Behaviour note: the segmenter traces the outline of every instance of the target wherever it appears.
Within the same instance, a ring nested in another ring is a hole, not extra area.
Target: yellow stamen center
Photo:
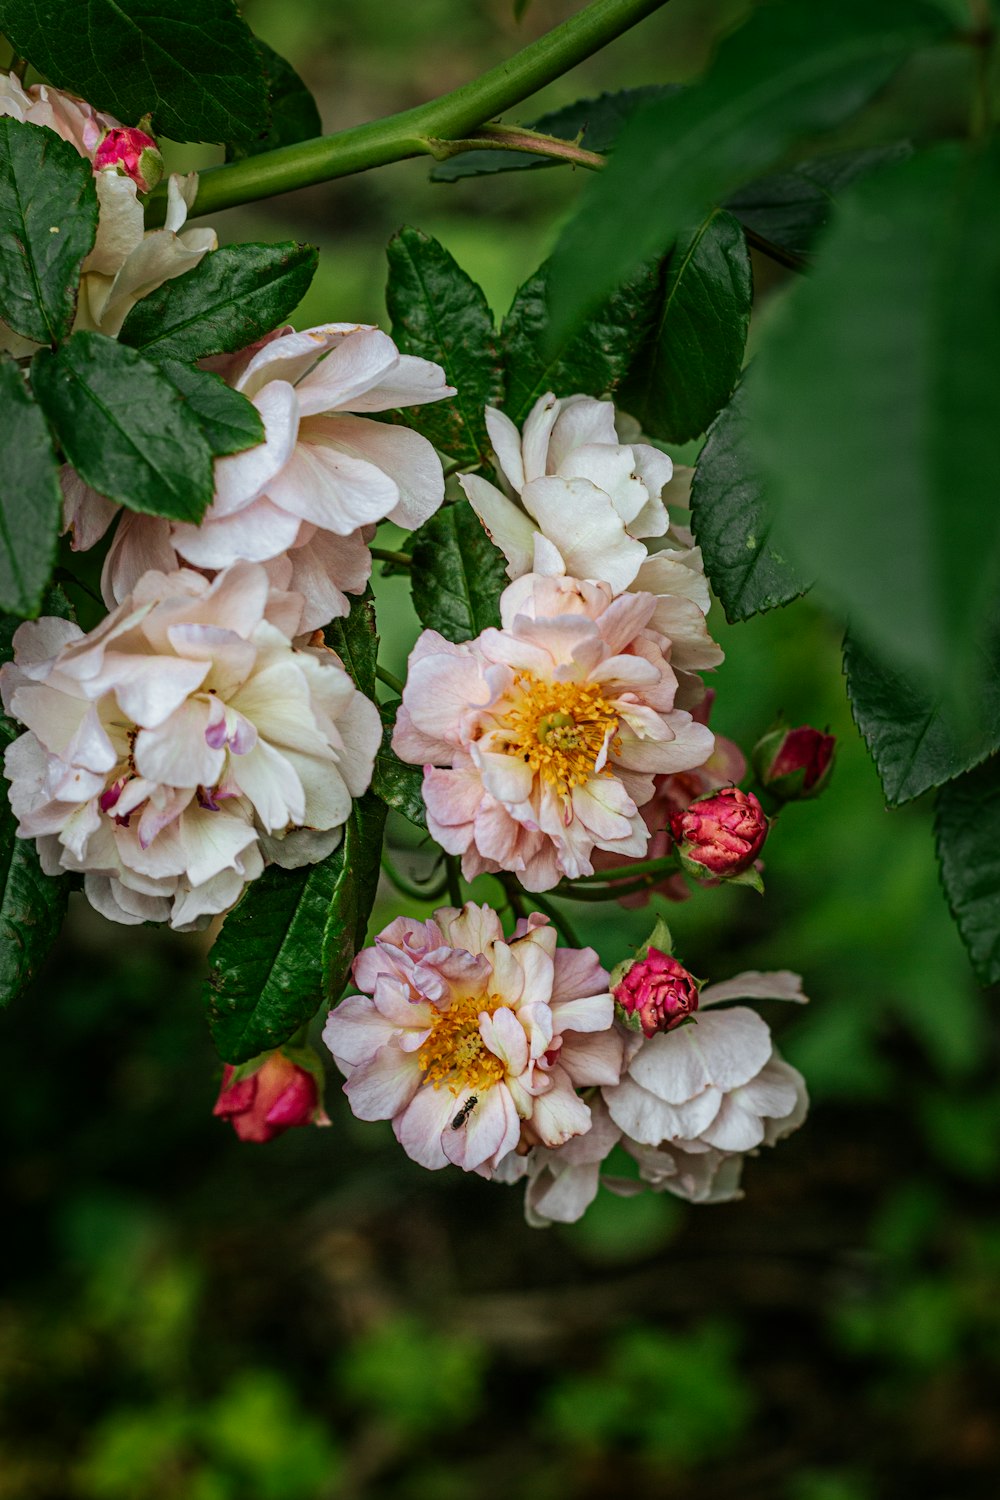
[[[547,682],[525,672],[518,674],[515,684],[519,694],[517,705],[507,712],[503,721],[508,740],[507,753],[519,756],[562,796],[568,796],[574,786],[582,786],[593,775],[602,749],[610,740],[610,748],[618,748],[614,738],[619,722],[615,710],[596,684]]]
[[[479,1032],[479,1018],[482,1011],[491,1014],[505,1003],[499,995],[457,998],[447,1010],[437,1011],[433,1014],[430,1034],[419,1051],[418,1061],[427,1081],[437,1088],[445,1084],[456,1097],[466,1088],[482,1091],[501,1081],[506,1073],[505,1063],[487,1049]]]

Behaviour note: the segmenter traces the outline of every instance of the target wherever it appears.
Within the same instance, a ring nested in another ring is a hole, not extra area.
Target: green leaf
[[[200,521],[213,495],[212,455],[194,411],[163,372],[134,351],[100,333],[78,332],[56,351],[40,350],[31,364],[34,391],[68,459],[85,482],[100,493],[132,510],[195,523]]]
[[[270,106],[270,121],[267,130],[251,142],[235,144],[227,148],[226,160],[234,160],[291,145],[322,135],[322,124],[316,103],[310,91],[290,63],[258,38],[253,38],[264,72]]]
[[[0,421],[4,437],[4,453],[0,471],[0,609],[24,616],[36,614],[52,570],[62,518],[62,498],[55,455],[46,422],[14,360],[5,355],[0,358]]]
[[[850,635],[845,642],[845,670],[852,713],[874,759],[888,804],[900,805],[974,767],[1000,746],[1000,650],[995,650],[982,660],[976,692],[976,718],[958,715],[946,694],[934,694],[925,677],[917,671],[903,671],[879,658]]]
[[[849,117],[881,87],[910,52],[944,33],[949,24],[938,8],[923,0],[841,0],[835,5],[816,7],[792,0],[755,8],[746,24],[724,41],[702,82],[642,108],[623,129],[608,167],[587,184],[578,213],[562,234],[553,258],[552,337],[562,339],[641,262],[663,253],[681,231],[753,175],[773,165],[796,140],[830,128]]]
[[[321,863],[289,871],[272,865],[249,888],[227,919],[212,949],[206,992],[208,1023],[216,1047],[224,1060],[237,1065],[288,1040],[324,1003],[335,1004],[346,981],[354,954],[362,945],[377,884],[385,806],[369,793],[355,803],[339,846]]]
[[[263,69],[253,38],[233,0],[127,0],[76,0],[71,12],[50,0],[1,0],[0,26],[16,52],[30,61],[52,84],[72,91],[130,125],[151,113],[154,131],[177,141],[237,142],[254,140],[267,127],[267,99]]]
[[[788,603],[808,588],[772,539],[773,520],[768,500],[748,449],[746,413],[746,379],[713,423],[698,461],[691,492],[692,525],[704,559],[706,572],[731,624]]]
[[[942,880],[949,904],[979,981],[985,985],[1000,983],[1000,762],[996,756],[942,788],[938,798],[935,829]]]
[[[245,396],[230,387],[216,374],[174,361],[164,361],[159,368],[181,394],[198,420],[202,434],[214,457],[236,454],[265,440],[264,426],[257,409]]]
[[[499,625],[498,597],[508,583],[504,557],[490,540],[471,506],[464,500],[444,506],[411,536],[410,549],[412,559],[411,584],[413,601],[420,622],[455,643],[475,638],[484,628]]]
[[[74,317],[81,264],[94,245],[98,215],[97,195],[90,163],[52,130],[0,116],[0,316],[22,337],[41,343],[55,343],[68,333]]]
[[[391,741],[400,699],[380,705],[384,728],[382,743],[376,758],[371,789],[388,807],[400,813],[419,828],[426,829],[426,810],[422,794],[423,772],[421,767],[402,762],[392,749]]]
[[[447,380],[458,392],[453,398],[408,410],[406,420],[452,460],[472,467],[489,460],[490,444],[485,428],[484,406],[501,404],[504,387],[493,317],[482,289],[464,272],[447,250],[436,240],[418,230],[405,226],[390,242],[386,251],[390,270],[385,299],[392,322],[392,336],[403,353],[432,360],[443,366]]]
[[[656,268],[644,267],[625,284],[617,289],[574,336],[565,338],[553,346],[550,338],[549,305],[554,263],[547,261],[518,291],[503,324],[501,339],[507,375],[506,413],[517,425],[524,421],[539,397],[552,390],[558,397],[579,393],[597,397],[613,393],[624,377],[631,362],[652,328],[658,283]]]
[[[843,196],[815,273],[794,286],[756,359],[748,409],[755,450],[776,507],[782,538],[801,567],[879,655],[966,702],[1000,583],[1000,516],[994,479],[996,434],[1000,429],[1000,385],[995,372],[1000,333],[1000,147],[996,143],[970,155],[949,144],[884,169]]]
[[[364,595],[352,600],[348,616],[335,620],[325,628],[324,634],[328,645],[337,653],[358,689],[374,702],[375,694],[377,655],[379,642],[374,598],[369,587]]]
[[[904,141],[863,151],[844,152],[808,159],[788,171],[767,175],[740,189],[728,199],[726,206],[744,226],[769,241],[794,254],[805,256],[814,248],[815,241],[832,217],[836,198],[854,181],[881,167],[909,157],[913,153],[910,144]]]
[[[59,933],[68,898],[69,878],[45,876],[40,865],[34,840],[20,839],[16,833],[17,821],[10,807],[6,780],[0,774],[0,1006],[10,1003],[33,981]],[[0,620],[0,664],[13,658],[12,636],[20,621],[8,617]],[[44,613],[70,618],[69,604],[61,590],[52,589],[44,600]],[[0,713],[0,748],[12,742],[21,733],[21,726]]]
[[[312,246],[284,241],[275,245],[249,244],[226,246],[204,256],[192,270],[163,284],[131,308],[119,335],[120,341],[153,358],[187,362],[209,355],[240,350],[278,327],[298,305],[309,286],[318,264],[318,251]]]
[[[750,261],[741,225],[729,213],[715,209],[693,232],[681,236],[663,268],[654,325],[647,341],[639,351],[620,390],[619,403],[639,421],[645,433],[669,442],[682,443],[701,435],[728,400],[740,374],[751,312],[752,284]]]
[[[648,85],[577,101],[572,104],[545,114],[523,128],[576,143],[587,150],[603,154],[610,149],[622,127],[641,105],[679,91],[677,85]],[[449,182],[468,177],[509,171],[556,167],[566,163],[523,151],[486,149],[464,152],[435,165],[429,174],[432,181]]]

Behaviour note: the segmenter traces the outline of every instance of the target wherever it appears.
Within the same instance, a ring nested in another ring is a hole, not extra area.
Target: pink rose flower
[[[391,1119],[395,1135],[411,1158],[432,1170],[453,1164],[488,1177],[508,1153],[537,1144],[556,1147],[590,1129],[591,1110],[575,1090],[619,1079],[623,1042],[615,1029],[607,976],[592,950],[557,949],[555,932],[540,915],[520,924],[508,942],[494,910],[469,902],[462,909],[444,908],[426,923],[399,917],[354,962],[354,982],[363,993],[347,998],[329,1014],[323,1038],[346,1077],[345,1091],[355,1114],[363,1120]]]
[[[239,563],[212,582],[191,571],[146,574],[126,600],[89,634],[61,618],[22,623],[14,637],[15,658],[0,671],[4,708],[27,729],[6,751],[5,768],[20,838],[35,838],[45,872],[81,871],[87,896],[95,907],[117,922],[169,920],[175,928],[198,926],[233,904],[267,858],[288,866],[312,862],[334,849],[354,798],[367,789],[382,731],[376,707],[359,693],[333,651],[292,647],[302,612],[301,597],[272,587],[263,567]]]
[[[454,394],[439,365],[400,353],[389,336],[368,325],[332,324],[298,333],[284,328],[239,354],[203,362],[251,400],[262,418],[266,441],[243,452],[216,460],[214,501],[199,526],[131,513],[123,514],[102,573],[102,591],[109,606],[125,597],[145,569],[177,567],[178,559],[209,573],[243,559],[270,565],[291,561],[291,585],[305,600],[301,629],[309,632],[349,612],[348,594],[362,594],[371,572],[370,535],[384,518],[412,530],[434,513],[444,497],[442,464],[430,442],[408,427],[374,421],[366,414],[426,403]],[[66,521],[80,550],[94,544],[119,511],[104,498],[70,480],[64,482]]]
[[[255,1071],[248,1074],[242,1070],[238,1081],[232,1082],[236,1069],[228,1064],[224,1066],[221,1090],[213,1110],[213,1115],[229,1120],[240,1140],[266,1142],[290,1128],[312,1124],[325,1125],[331,1123],[322,1108],[320,1089],[314,1072],[298,1064],[279,1050],[267,1055]]]
[[[455,646],[433,631],[423,632],[412,653],[392,745],[402,760],[424,765],[423,789],[430,832],[448,852],[462,855],[465,878],[503,870],[515,872],[527,890],[548,890],[563,876],[592,874],[594,848],[612,851],[616,857],[643,855],[649,836],[639,808],[654,795],[654,776],[698,766],[712,753],[714,737],[687,712],[673,708],[676,681],[668,659],[671,642],[646,627],[657,602],[649,595],[629,594],[613,599],[609,585],[528,574],[506,588],[500,602],[502,629],[487,629],[474,641]]]
[[[686,809],[670,816],[670,829],[685,869],[698,878],[728,878],[741,874],[753,865],[767,837],[768,821],[757,798],[734,787],[728,787],[691,802]]]
[[[648,1037],[673,1029],[698,1009],[698,982],[675,959],[651,946],[645,956],[631,964],[613,991],[616,1002],[625,1014],[625,1024],[634,1025]]]

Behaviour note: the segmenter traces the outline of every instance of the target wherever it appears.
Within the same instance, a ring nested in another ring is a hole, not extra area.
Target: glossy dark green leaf
[[[519,289],[503,324],[501,339],[506,375],[505,411],[517,425],[524,421],[539,397],[550,391],[559,396],[581,393],[597,397],[615,392],[635,355],[651,331],[659,279],[655,267],[643,267],[612,295],[574,336],[551,343],[548,304],[552,274],[552,261],[547,262]]]
[[[469,503],[464,500],[444,506],[411,537],[410,550],[412,558],[411,589],[416,612],[423,626],[439,631],[447,640],[458,642],[474,638],[486,627],[499,625],[498,597],[508,582],[503,554],[494,546]]]
[[[284,241],[275,245],[249,244],[226,246],[204,256],[192,270],[163,284],[132,308],[119,335],[121,342],[135,348],[151,358],[188,362],[205,356],[242,349],[279,326],[302,300],[319,263],[316,247]]]
[[[773,515],[753,460],[747,437],[745,380],[712,425],[698,461],[691,492],[692,525],[703,554],[706,572],[731,624],[785,604],[802,594],[808,587],[772,539]]]
[[[830,128],[851,115],[879,89],[911,51],[945,33],[949,21],[929,0],[843,0],[828,6],[803,5],[800,0],[780,0],[753,10],[747,22],[724,41],[703,81],[677,94],[642,107],[622,131],[608,167],[588,183],[578,213],[563,232],[553,258],[553,338],[562,339],[641,262],[662,254],[681,232],[750,177],[774,165],[796,140]]]
[[[385,805],[369,793],[354,805],[339,846],[322,862],[293,871],[271,866],[249,888],[227,919],[212,949],[206,992],[208,1023],[216,1047],[224,1060],[237,1065],[288,1040],[324,1003],[335,1004],[346,981],[354,954],[362,945],[378,879]]]
[[[861,151],[842,152],[808,159],[788,171],[768,175],[741,188],[728,199],[726,207],[746,227],[770,242],[794,254],[805,256],[813,249],[816,239],[831,219],[837,197],[854,181],[882,167],[906,158],[913,153],[908,141]]]
[[[910,666],[919,680],[971,704],[969,689],[1000,585],[1000,507],[996,504],[995,451],[1000,422],[1000,384],[995,373],[1000,331],[1000,149],[995,143],[971,154],[949,144],[885,168],[843,195],[816,271],[796,284],[762,347],[747,394],[752,443],[774,501],[784,543],[832,604],[845,612],[857,633],[888,661]]]
[[[255,44],[263,66],[270,109],[269,125],[263,133],[251,142],[235,144],[227,149],[227,161],[296,144],[316,137],[322,133],[322,125],[317,105],[311,93],[291,64],[265,43],[255,38]]]
[[[46,421],[16,363],[7,355],[0,357],[0,427],[4,439],[3,460],[0,464],[0,609],[22,616],[36,614],[51,574],[62,520],[62,499],[56,459]]]
[[[19,334],[38,343],[53,343],[66,336],[73,321],[81,264],[94,245],[99,211],[91,164],[52,130],[0,116],[0,317]]]
[[[523,128],[578,144],[587,150],[603,154],[609,150],[622,127],[641,105],[678,91],[677,85],[650,85],[600,95],[596,98],[584,99],[539,117]],[[449,182],[472,176],[486,175],[515,170],[537,169],[565,165],[558,160],[527,152],[488,149],[464,152],[435,165],[430,174],[432,181]]]
[[[976,717],[960,716],[946,698],[935,694],[924,675],[888,665],[850,636],[845,643],[845,667],[851,711],[877,766],[888,804],[900,805],[976,766],[1000,746],[1000,649],[983,659],[976,694]]]
[[[736,219],[723,210],[714,210],[693,232],[682,235],[663,267],[653,327],[620,389],[619,403],[639,421],[645,434],[670,442],[682,443],[701,435],[728,400],[740,375],[751,312],[752,286],[750,262],[742,229]]]
[[[419,828],[426,829],[426,810],[422,793],[423,771],[421,767],[402,762],[392,749],[391,742],[399,699],[380,705],[384,728],[382,744],[376,757],[371,789],[388,807],[400,813]]]
[[[30,61],[51,83],[81,95],[96,108],[108,111],[127,124],[135,124],[147,113],[152,115],[154,132],[178,141],[238,142],[254,140],[267,126],[267,98],[263,68],[253,37],[232,0],[74,0],[71,8],[54,0],[1,0],[0,26],[16,52]]]
[[[386,300],[392,323],[392,335],[402,352],[435,361],[444,368],[448,382],[457,389],[456,397],[407,410],[405,419],[451,459],[471,467],[486,459],[490,450],[483,414],[485,405],[500,405],[504,387],[493,317],[482,289],[468,276],[439,242],[418,230],[406,226],[390,241],[387,251],[389,270]]]
[[[96,333],[78,332],[56,351],[40,350],[31,365],[34,391],[70,463],[90,487],[132,510],[198,523],[211,500],[213,491],[212,454],[195,413],[161,369],[119,342]]]
[[[980,983],[987,985],[1000,982],[1000,760],[995,756],[942,788],[938,798],[936,816],[936,836],[942,881],[952,912]]]
[[[17,821],[9,805],[7,781],[0,774],[0,1006],[10,1003],[33,981],[59,933],[68,898],[69,877],[50,877],[41,870],[34,841],[17,837]],[[11,617],[0,618],[0,665],[13,657],[12,636],[20,621]],[[43,613],[69,618],[69,603],[60,589],[51,589],[44,599]],[[0,713],[0,753],[21,733],[21,726]]]
[[[331,622],[324,631],[327,644],[337,653],[358,689],[374,702],[375,694],[377,655],[379,642],[374,599],[369,587],[363,596],[352,599],[349,615]]]
[[[198,420],[202,434],[215,458],[242,451],[263,441],[265,436],[263,423],[257,410],[245,396],[230,387],[216,374],[174,361],[164,361],[159,367],[184,398]]]

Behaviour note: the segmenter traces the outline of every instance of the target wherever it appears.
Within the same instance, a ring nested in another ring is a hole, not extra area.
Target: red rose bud
[[[315,1073],[280,1052],[272,1052],[259,1068],[248,1075],[233,1077],[243,1071],[225,1064],[221,1089],[212,1114],[229,1120],[241,1140],[265,1142],[293,1127],[329,1123],[320,1102],[320,1086]]]
[[[108,130],[97,149],[93,164],[96,171],[112,167],[132,179],[141,193],[150,193],[160,180],[163,172],[163,160],[154,139],[138,128],[117,127]]]
[[[671,816],[670,827],[683,867],[695,877],[733,878],[750,869],[764,844],[768,830],[768,820],[757,797],[734,787],[728,787],[692,802],[687,808]]]
[[[640,1030],[648,1037],[675,1028],[698,1008],[698,985],[696,979],[672,957],[651,946],[646,956],[631,964],[614,990],[614,996],[621,1013],[620,1017],[631,1029]]]
[[[763,737],[754,748],[752,759],[758,781],[777,799],[783,802],[800,800],[816,796],[824,789],[832,771],[836,738],[807,726],[791,729],[779,726]]]

